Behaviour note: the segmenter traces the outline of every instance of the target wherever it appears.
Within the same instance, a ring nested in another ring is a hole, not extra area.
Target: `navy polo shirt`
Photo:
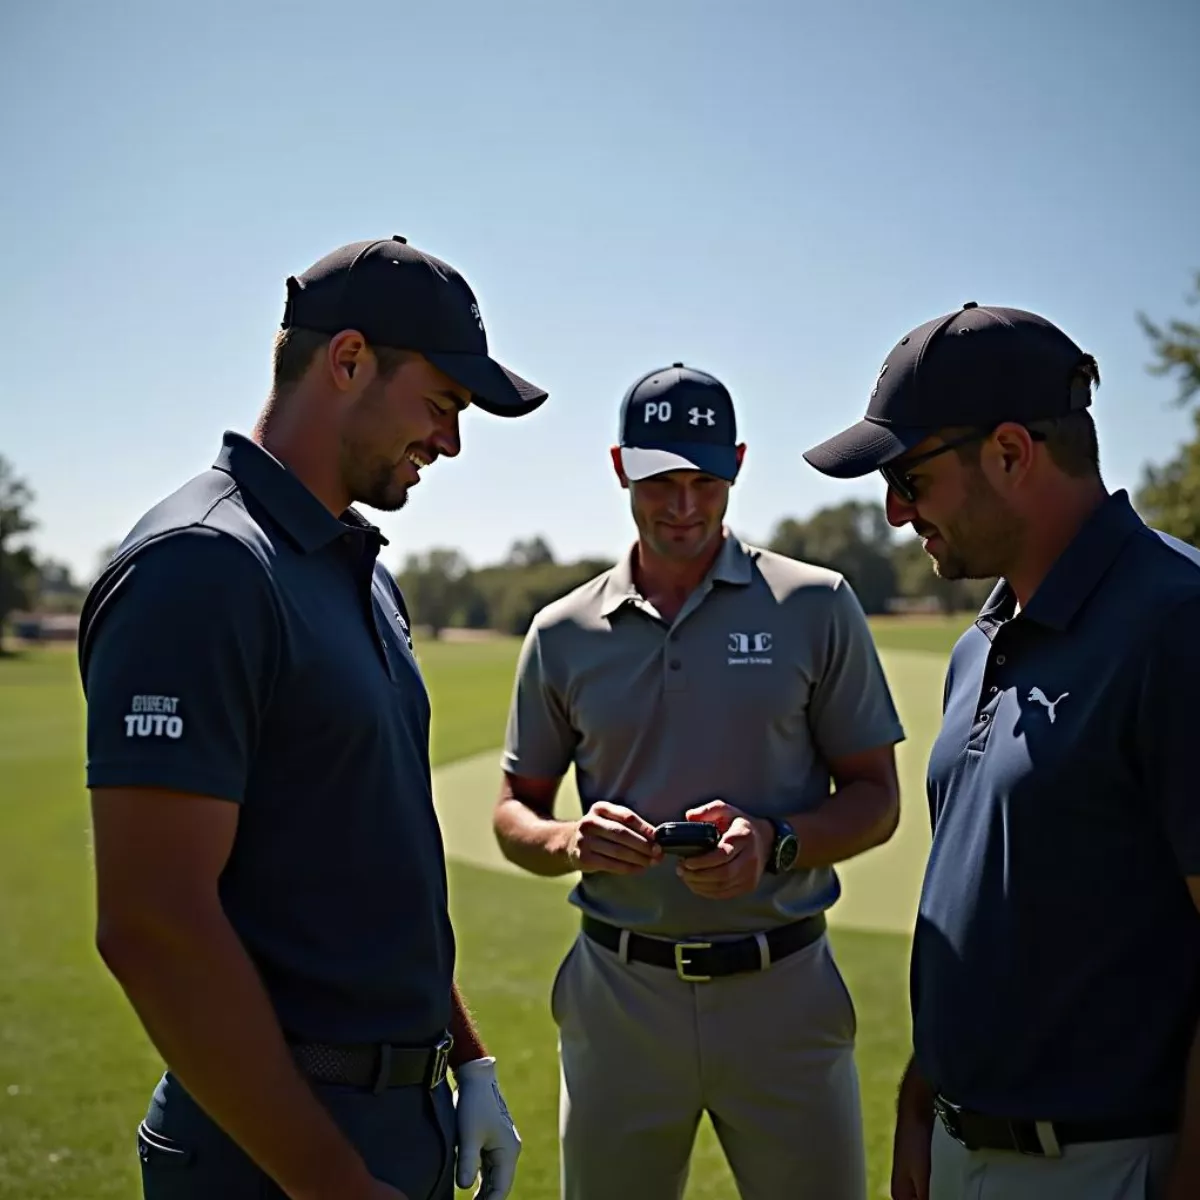
[[[232,924],[258,967],[286,1034],[311,1040],[430,1043],[447,1027],[456,948],[449,918],[443,844],[432,801],[428,748],[430,705],[411,647],[402,596],[377,557],[385,538],[351,508],[338,520],[276,459],[247,438],[227,432],[217,463],[150,510],[131,532],[88,596],[80,631],[80,666],[87,702],[87,785],[92,788],[145,786],[201,794],[240,806],[235,845],[219,884],[222,902]]]
[[[911,974],[915,1056],[923,1076],[953,1103],[1011,1119],[1114,1120],[1171,1116],[1180,1110],[1188,1051],[1200,1017],[1200,919],[1185,880],[1200,875],[1200,552],[1148,529],[1120,491],[1097,509],[1019,616],[1003,581],[952,653],[945,686],[943,726],[931,752],[927,783],[934,832],[915,933]]]

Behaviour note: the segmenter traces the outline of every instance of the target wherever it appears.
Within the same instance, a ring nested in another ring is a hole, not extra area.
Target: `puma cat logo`
[[[1070,693],[1064,693],[1055,700],[1051,702],[1040,688],[1035,686],[1030,691],[1028,699],[1037,702],[1048,710],[1050,722],[1053,724],[1056,718],[1056,708]]]

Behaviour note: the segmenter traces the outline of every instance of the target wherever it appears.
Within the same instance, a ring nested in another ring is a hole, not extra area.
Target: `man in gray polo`
[[[683,1195],[698,1119],[708,1111],[744,1200],[863,1200],[865,1185],[853,1004],[826,942],[824,913],[840,895],[834,864],[888,840],[899,817],[893,746],[904,736],[864,616],[851,587],[840,575],[744,544],[723,527],[729,492],[744,459],[729,391],[709,374],[677,364],[641,377],[625,395],[613,468],[629,494],[638,541],[617,565],[536,614],[519,658],[494,826],[506,857],[536,875],[581,874],[570,898],[582,911],[582,927],[552,983],[550,1005],[560,1033],[562,1178],[565,1200],[665,1200]],[[716,825],[717,847],[690,859],[666,852],[654,837],[659,824],[687,819]],[[581,821],[554,818],[561,778],[573,763],[584,812]]]

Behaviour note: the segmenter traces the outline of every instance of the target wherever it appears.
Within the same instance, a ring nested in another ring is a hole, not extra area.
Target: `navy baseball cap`
[[[1024,422],[1057,417],[1089,406],[1095,363],[1071,338],[1044,317],[1014,307],[982,307],[971,301],[958,310],[926,322],[903,337],[891,350],[875,381],[864,419],[804,453],[803,458],[819,472],[842,479],[867,475],[910,450],[939,429],[956,426],[992,427],[1006,421]]]
[[[667,368],[654,370],[642,376],[628,390],[621,405],[619,440],[621,463],[627,479],[636,481],[673,470],[697,470],[732,482],[738,473],[736,423],[732,399],[726,387],[711,375],[678,362]]]
[[[299,276],[289,277],[282,328],[303,328],[332,335],[355,328],[373,345],[418,352],[471,394],[473,403],[497,416],[516,417],[532,412],[547,399],[548,393],[507,369],[490,356],[483,320],[473,291],[458,271],[443,261],[408,244],[405,238],[397,235],[391,238],[354,242],[330,252]]]

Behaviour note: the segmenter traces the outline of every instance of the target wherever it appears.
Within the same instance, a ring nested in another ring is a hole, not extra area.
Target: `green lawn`
[[[68,651],[47,648],[0,661],[0,1198],[122,1200],[139,1195],[132,1134],[160,1068],[158,1060],[94,953],[88,807],[82,783],[82,712],[73,655]],[[451,869],[452,903],[460,939],[463,987],[494,1051],[501,1057],[504,1086],[526,1142],[516,1195],[523,1200],[550,1200],[557,1195],[557,1070],[546,996],[549,980],[575,925],[560,890],[541,881],[456,862]],[[861,1071],[871,1160],[871,1194],[884,1196],[892,1102],[907,1043],[906,939],[836,928],[831,936],[859,1010]],[[433,760],[440,765],[495,747],[501,738],[517,642],[503,638],[492,643],[427,645],[420,653],[436,707]],[[944,651],[966,622],[877,622],[881,647]],[[706,1126],[701,1134],[689,1198],[732,1200],[734,1191]]]

